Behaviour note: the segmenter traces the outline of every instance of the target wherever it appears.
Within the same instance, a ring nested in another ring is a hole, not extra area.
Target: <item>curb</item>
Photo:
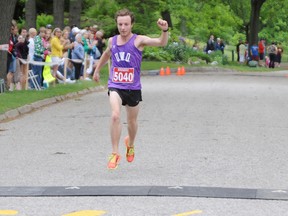
[[[89,93],[95,92],[99,92],[105,90],[105,86],[96,86],[98,87],[93,87],[76,92],[66,94],[66,95],[57,96],[50,98],[49,98],[34,102],[30,104],[11,110],[8,111],[3,114],[0,114],[0,123],[6,121],[10,121],[15,119],[23,115],[31,112],[43,107],[57,103],[66,100],[75,98],[80,97]]]

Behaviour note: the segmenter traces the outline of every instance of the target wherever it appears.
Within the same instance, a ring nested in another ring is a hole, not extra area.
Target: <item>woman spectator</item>
[[[64,73],[65,67],[65,62],[67,62],[66,73],[66,82],[71,82],[71,79],[74,79],[73,69],[73,65],[71,61],[68,59],[71,59],[71,53],[74,46],[74,43],[70,41],[69,36],[70,32],[67,30],[63,30],[61,40],[60,38],[61,43],[63,46],[63,58],[64,60],[59,67],[59,71],[63,74],[61,75],[65,75],[65,71]]]
[[[56,79],[57,75],[58,68],[63,56],[63,50],[64,46],[62,45],[60,40],[62,33],[63,32],[59,29],[61,28],[55,28],[52,34],[51,45],[51,55],[53,66],[52,65],[53,75]]]
[[[72,44],[69,38],[69,36],[70,32],[66,30],[63,30],[61,40],[60,38],[61,43],[63,46],[63,57],[66,58],[68,57],[70,52],[71,52],[71,49],[73,49],[73,42]]]
[[[82,61],[83,63],[85,55],[84,48],[82,42],[82,35],[78,33],[75,38],[74,47],[73,51],[72,52],[72,56],[73,64],[75,68],[75,79],[78,80],[80,79],[81,70],[82,66]]]

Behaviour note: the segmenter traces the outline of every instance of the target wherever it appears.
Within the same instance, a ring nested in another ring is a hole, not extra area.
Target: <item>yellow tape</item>
[[[18,211],[14,210],[0,210],[0,216],[3,215],[17,215],[18,213]]]
[[[187,212],[174,215],[172,216],[187,216],[195,214],[199,214],[204,213],[200,210],[195,210],[193,211]]]

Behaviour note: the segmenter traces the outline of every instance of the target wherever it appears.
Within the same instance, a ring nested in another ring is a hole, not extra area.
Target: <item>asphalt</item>
[[[122,159],[118,169],[110,172],[106,167],[107,158],[111,151],[109,132],[110,111],[106,91],[103,87],[55,101],[47,102],[25,113],[5,119],[0,125],[0,177],[0,208],[9,208],[20,209],[23,215],[52,216],[74,211],[78,209],[104,209],[108,215],[171,215],[179,212],[201,210],[201,215],[251,215],[256,216],[284,215],[288,212],[287,159],[288,97],[286,93],[288,89],[287,71],[268,73],[243,73],[224,71],[188,72],[183,76],[159,76],[152,71],[142,77],[143,87],[143,100],[139,117],[139,130],[137,138],[135,163],[129,164],[125,161],[125,152],[124,143],[121,149]],[[126,133],[125,112],[123,108],[123,126],[122,141]],[[111,205],[111,199],[118,202],[117,206]],[[132,207],[128,212],[127,201]],[[38,203],[33,209],[31,203]]]

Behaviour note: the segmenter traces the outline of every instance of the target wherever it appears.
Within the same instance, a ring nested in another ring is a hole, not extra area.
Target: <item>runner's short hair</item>
[[[125,8],[126,9],[122,9],[116,12],[115,16],[115,20],[117,24],[117,18],[120,16],[130,16],[131,20],[131,24],[133,24],[135,19],[134,16],[133,12],[132,12]]]

